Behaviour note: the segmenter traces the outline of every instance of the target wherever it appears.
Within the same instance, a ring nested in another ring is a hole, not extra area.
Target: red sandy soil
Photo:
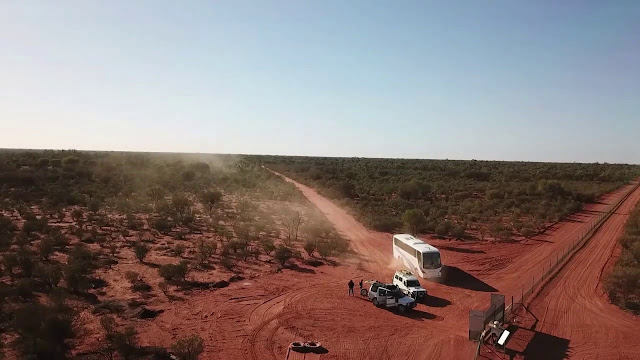
[[[319,341],[329,350],[322,359],[468,359],[473,357],[475,344],[468,340],[468,313],[470,309],[485,309],[488,305],[490,292],[519,293],[522,281],[540,273],[556,250],[568,246],[588,225],[590,220],[625,193],[625,189],[618,190],[569,220],[555,225],[544,236],[526,242],[505,244],[426,239],[442,250],[443,263],[449,267],[447,279],[442,283],[423,281],[430,295],[426,305],[421,303],[411,315],[403,316],[378,308],[364,298],[347,296],[347,282],[351,279],[375,279],[390,281],[396,267],[391,261],[391,234],[375,232],[367,229],[346,212],[308,187],[294,182],[309,200],[319,208],[343,235],[350,239],[357,256],[342,261],[340,265],[294,270],[285,269],[280,273],[268,274],[233,283],[229,287],[214,291],[194,292],[186,299],[168,304],[163,313],[153,320],[141,320],[138,326],[143,344],[164,346],[187,334],[196,333],[204,338],[206,345],[204,359],[284,359],[288,344],[293,341]]]
[[[540,293],[530,304],[529,309],[533,315],[539,319],[536,330],[568,341],[567,356],[578,359],[640,359],[640,318],[624,311],[609,302],[601,285],[601,279],[606,273],[605,269],[610,270],[614,253],[618,245],[617,240],[623,233],[623,227],[630,213],[640,198],[640,190],[636,190],[608,220],[586,245],[569,262],[566,266]]]

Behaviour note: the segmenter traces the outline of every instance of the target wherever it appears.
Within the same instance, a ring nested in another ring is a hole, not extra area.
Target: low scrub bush
[[[196,335],[191,335],[180,339],[170,347],[174,355],[180,360],[197,360],[204,351],[204,341],[200,336]]]
[[[167,281],[185,281],[189,271],[188,261],[184,260],[177,264],[170,264],[162,265],[159,269],[159,275]]]

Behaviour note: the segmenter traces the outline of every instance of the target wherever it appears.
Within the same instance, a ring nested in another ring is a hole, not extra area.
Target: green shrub
[[[460,239],[464,238],[466,234],[466,230],[463,226],[459,225],[454,225],[456,226],[453,226],[450,232],[451,236],[455,237],[456,239]]]
[[[220,265],[224,267],[224,268],[228,270],[232,270],[234,268],[234,264],[232,259],[228,257],[222,257],[220,261]]]
[[[438,225],[435,230],[436,235],[441,236],[446,236],[448,235],[451,228],[451,224],[447,221],[444,221],[439,224]]]
[[[18,336],[17,343],[22,354],[22,358],[29,359],[45,359],[60,360],[69,358],[69,354],[73,344],[70,340],[75,337],[75,333],[73,329],[73,324],[75,315],[71,310],[62,305],[54,306],[48,306],[33,302],[17,309],[14,315],[13,326]]]
[[[213,241],[209,241],[201,240],[198,245],[197,250],[197,258],[199,263],[202,264],[206,263],[215,253],[217,248],[217,242]]]
[[[313,253],[316,251],[317,247],[317,242],[312,240],[307,240],[304,245],[303,248],[307,253],[309,256],[313,256]]]
[[[46,264],[42,263],[37,266],[35,270],[35,273],[45,284],[51,288],[57,287],[62,278],[63,274],[62,266],[58,264]]]
[[[76,292],[83,292],[87,290],[91,287],[91,281],[90,277],[97,267],[97,263],[93,253],[84,246],[79,245],[74,248],[70,254],[66,265],[63,270],[65,282],[69,288]]]
[[[164,278],[167,281],[185,281],[187,275],[189,271],[189,267],[187,262],[183,260],[179,263],[174,265],[175,264],[169,264],[163,265],[159,268],[159,272],[160,276]]]
[[[42,260],[48,260],[53,253],[54,251],[54,246],[53,242],[50,238],[46,237],[40,241],[40,242],[38,246],[38,252]]]
[[[171,350],[179,360],[197,360],[204,351],[204,342],[202,338],[197,335],[191,335],[186,337],[179,339],[176,343],[171,346]]]
[[[283,246],[282,245],[277,247],[274,254],[274,258],[283,266],[285,265],[287,261],[293,257],[293,252],[289,247]]]
[[[185,246],[182,244],[176,244],[173,249],[173,252],[175,255],[181,257],[185,250]]]
[[[270,255],[276,248],[272,239],[268,238],[264,238],[260,240],[260,245],[265,253],[266,255]]]
[[[426,219],[423,213],[418,209],[412,209],[410,210],[406,210],[403,215],[403,221],[406,226],[412,235],[418,235],[426,224]]]
[[[142,263],[143,263],[145,258],[149,252],[150,251],[150,247],[144,243],[140,241],[136,241],[138,242],[134,243],[133,248],[136,258]]]

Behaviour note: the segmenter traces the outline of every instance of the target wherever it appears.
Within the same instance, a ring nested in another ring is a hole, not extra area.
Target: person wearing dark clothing
[[[363,281],[362,278],[359,282],[359,285],[361,291],[363,288]]]
[[[355,284],[353,281],[354,280],[350,280],[348,284],[349,290],[349,294],[350,296],[354,295],[354,291],[353,291]]]

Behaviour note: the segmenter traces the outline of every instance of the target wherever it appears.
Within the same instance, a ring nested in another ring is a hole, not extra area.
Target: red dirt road
[[[368,230],[345,211],[307,186],[295,183],[308,199],[320,209],[342,234],[351,240],[351,246],[358,253],[355,257],[342,260],[340,265],[294,270],[285,269],[282,273],[268,274],[238,282],[220,290],[195,292],[185,299],[171,303],[160,316],[151,321],[141,321],[139,326],[141,337],[147,345],[161,345],[174,342],[181,335],[195,333],[206,339],[205,359],[222,359],[283,360],[288,343],[295,340],[320,341],[329,350],[322,359],[469,359],[473,357],[474,343],[468,340],[468,310],[487,308],[490,292],[517,291],[522,280],[541,270],[534,266],[526,266],[528,262],[543,264],[553,254],[550,249],[564,247],[572,241],[570,235],[579,233],[588,227],[588,221],[624,193],[623,189],[612,194],[576,217],[577,221],[562,222],[550,229],[550,234],[526,243],[498,244],[427,239],[441,249],[444,264],[449,266],[446,280],[443,284],[423,281],[430,295],[426,305],[421,303],[411,315],[403,316],[377,308],[370,302],[357,296],[348,297],[346,284],[349,280],[370,279],[390,280],[395,268],[391,262],[391,235]]]
[[[566,266],[540,293],[531,303],[530,310],[539,320],[536,330],[550,335],[569,340],[567,353],[571,358],[580,359],[640,359],[640,317],[625,312],[609,302],[601,286],[601,278],[617,246],[617,239],[622,235],[623,227],[631,210],[640,199],[640,189],[635,191],[607,221],[593,237],[569,262]]]

